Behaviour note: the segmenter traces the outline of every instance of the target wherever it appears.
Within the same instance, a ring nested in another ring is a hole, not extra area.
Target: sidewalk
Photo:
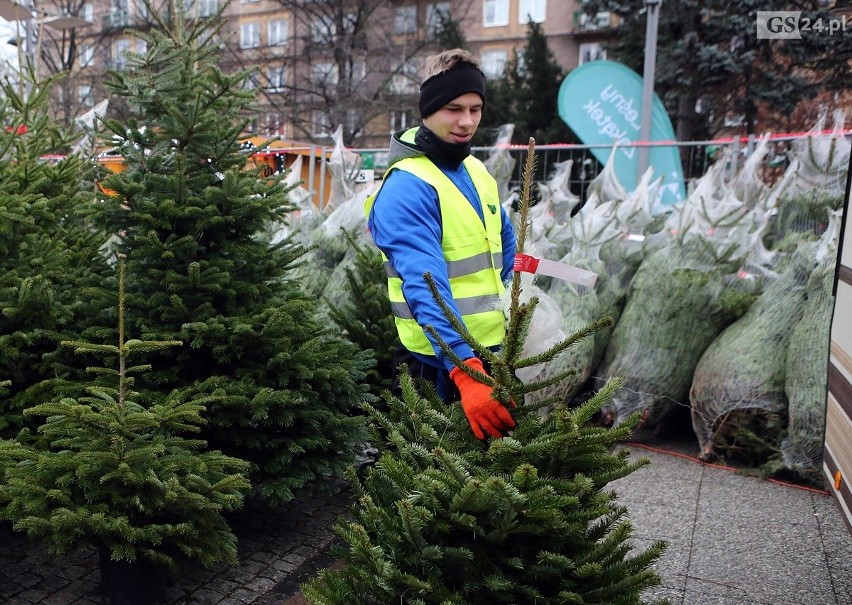
[[[637,547],[661,538],[670,545],[656,567],[664,583],[647,594],[647,598],[666,598],[674,605],[852,605],[852,540],[832,499],[824,493],[748,477],[722,467],[706,465],[675,451],[662,451],[643,441],[628,444],[632,457],[649,457],[651,465],[611,484],[634,521]],[[239,539],[241,565],[187,573],[171,583],[166,596],[168,605],[296,605],[298,586],[331,561],[326,552],[335,538],[330,525],[349,507],[350,495],[344,484],[338,484],[336,493],[299,500],[274,511],[251,505],[234,516],[232,524]],[[88,552],[54,558],[5,526],[0,526],[0,603],[7,605],[99,605],[99,577],[96,554]]]
[[[709,465],[675,452],[664,452],[640,443],[629,446],[632,458],[648,457],[652,464],[610,485],[627,508],[636,529],[634,535],[638,545],[660,539],[668,541],[668,549],[656,566],[663,584],[648,592],[646,597],[665,598],[675,605],[852,605],[852,538],[834,501],[825,493],[743,475],[723,467]]]

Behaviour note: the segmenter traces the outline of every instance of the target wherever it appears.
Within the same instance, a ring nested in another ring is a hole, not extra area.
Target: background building
[[[389,133],[417,122],[416,101],[423,58],[447,43],[450,28],[456,27],[470,49],[480,57],[488,78],[499,78],[507,62],[525,45],[529,19],[541,24],[553,54],[565,72],[581,63],[606,56],[600,41],[610,25],[606,13],[592,19],[582,14],[580,2],[567,0],[233,0],[227,4],[218,0],[186,0],[183,4],[189,19],[207,19],[221,12],[224,23],[218,38],[223,48],[223,68],[228,71],[244,69],[251,73],[245,85],[256,90],[259,110],[248,128],[253,132],[326,144],[337,125],[342,125],[345,144],[363,147],[385,147]],[[38,27],[38,69],[42,76],[67,71],[70,75],[58,84],[54,101],[56,117],[66,123],[109,95],[103,84],[106,69],[124,69],[127,52],[144,53],[146,43],[136,35],[168,18],[168,4],[162,0],[49,0],[41,6],[51,15],[78,15],[91,25],[61,30]],[[110,114],[124,109],[111,99]]]

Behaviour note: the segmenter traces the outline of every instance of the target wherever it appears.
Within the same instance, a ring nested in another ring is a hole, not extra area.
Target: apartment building
[[[225,22],[218,39],[222,47],[222,68],[228,71],[242,69],[250,71],[245,85],[257,91],[257,110],[249,126],[251,132],[327,144],[334,129],[342,125],[346,144],[362,147],[385,147],[390,132],[417,123],[416,102],[423,59],[438,49],[440,30],[447,17],[458,24],[470,48],[480,57],[486,76],[497,79],[514,52],[524,47],[530,18],[541,25],[555,58],[566,71],[587,61],[606,57],[602,41],[610,24],[607,14],[590,18],[583,14],[578,0],[230,0],[182,0],[189,19],[205,19],[221,11]],[[56,115],[71,119],[108,95],[102,83],[105,69],[123,69],[127,52],[145,52],[145,43],[133,33],[147,30],[168,14],[164,0],[83,0],[48,0],[47,10],[59,15],[72,14],[84,18],[90,25],[55,32],[44,30],[40,71],[58,71],[57,66],[70,66],[70,77],[63,82],[56,98]]]

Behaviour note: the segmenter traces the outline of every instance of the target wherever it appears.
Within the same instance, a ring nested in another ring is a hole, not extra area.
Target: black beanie
[[[482,71],[472,64],[465,62],[460,62],[451,68],[428,78],[420,87],[419,107],[422,118],[426,118],[454,99],[466,93],[477,93],[485,103],[485,77]]]

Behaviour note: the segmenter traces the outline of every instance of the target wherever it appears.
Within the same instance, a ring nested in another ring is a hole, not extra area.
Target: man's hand
[[[461,404],[475,436],[480,440],[485,439],[485,434],[495,438],[500,438],[510,429],[515,426],[515,422],[507,409],[492,397],[492,388],[479,382],[456,366],[449,374],[456,385],[461,395]],[[482,362],[479,358],[474,357],[464,361],[465,366],[486,374]]]

